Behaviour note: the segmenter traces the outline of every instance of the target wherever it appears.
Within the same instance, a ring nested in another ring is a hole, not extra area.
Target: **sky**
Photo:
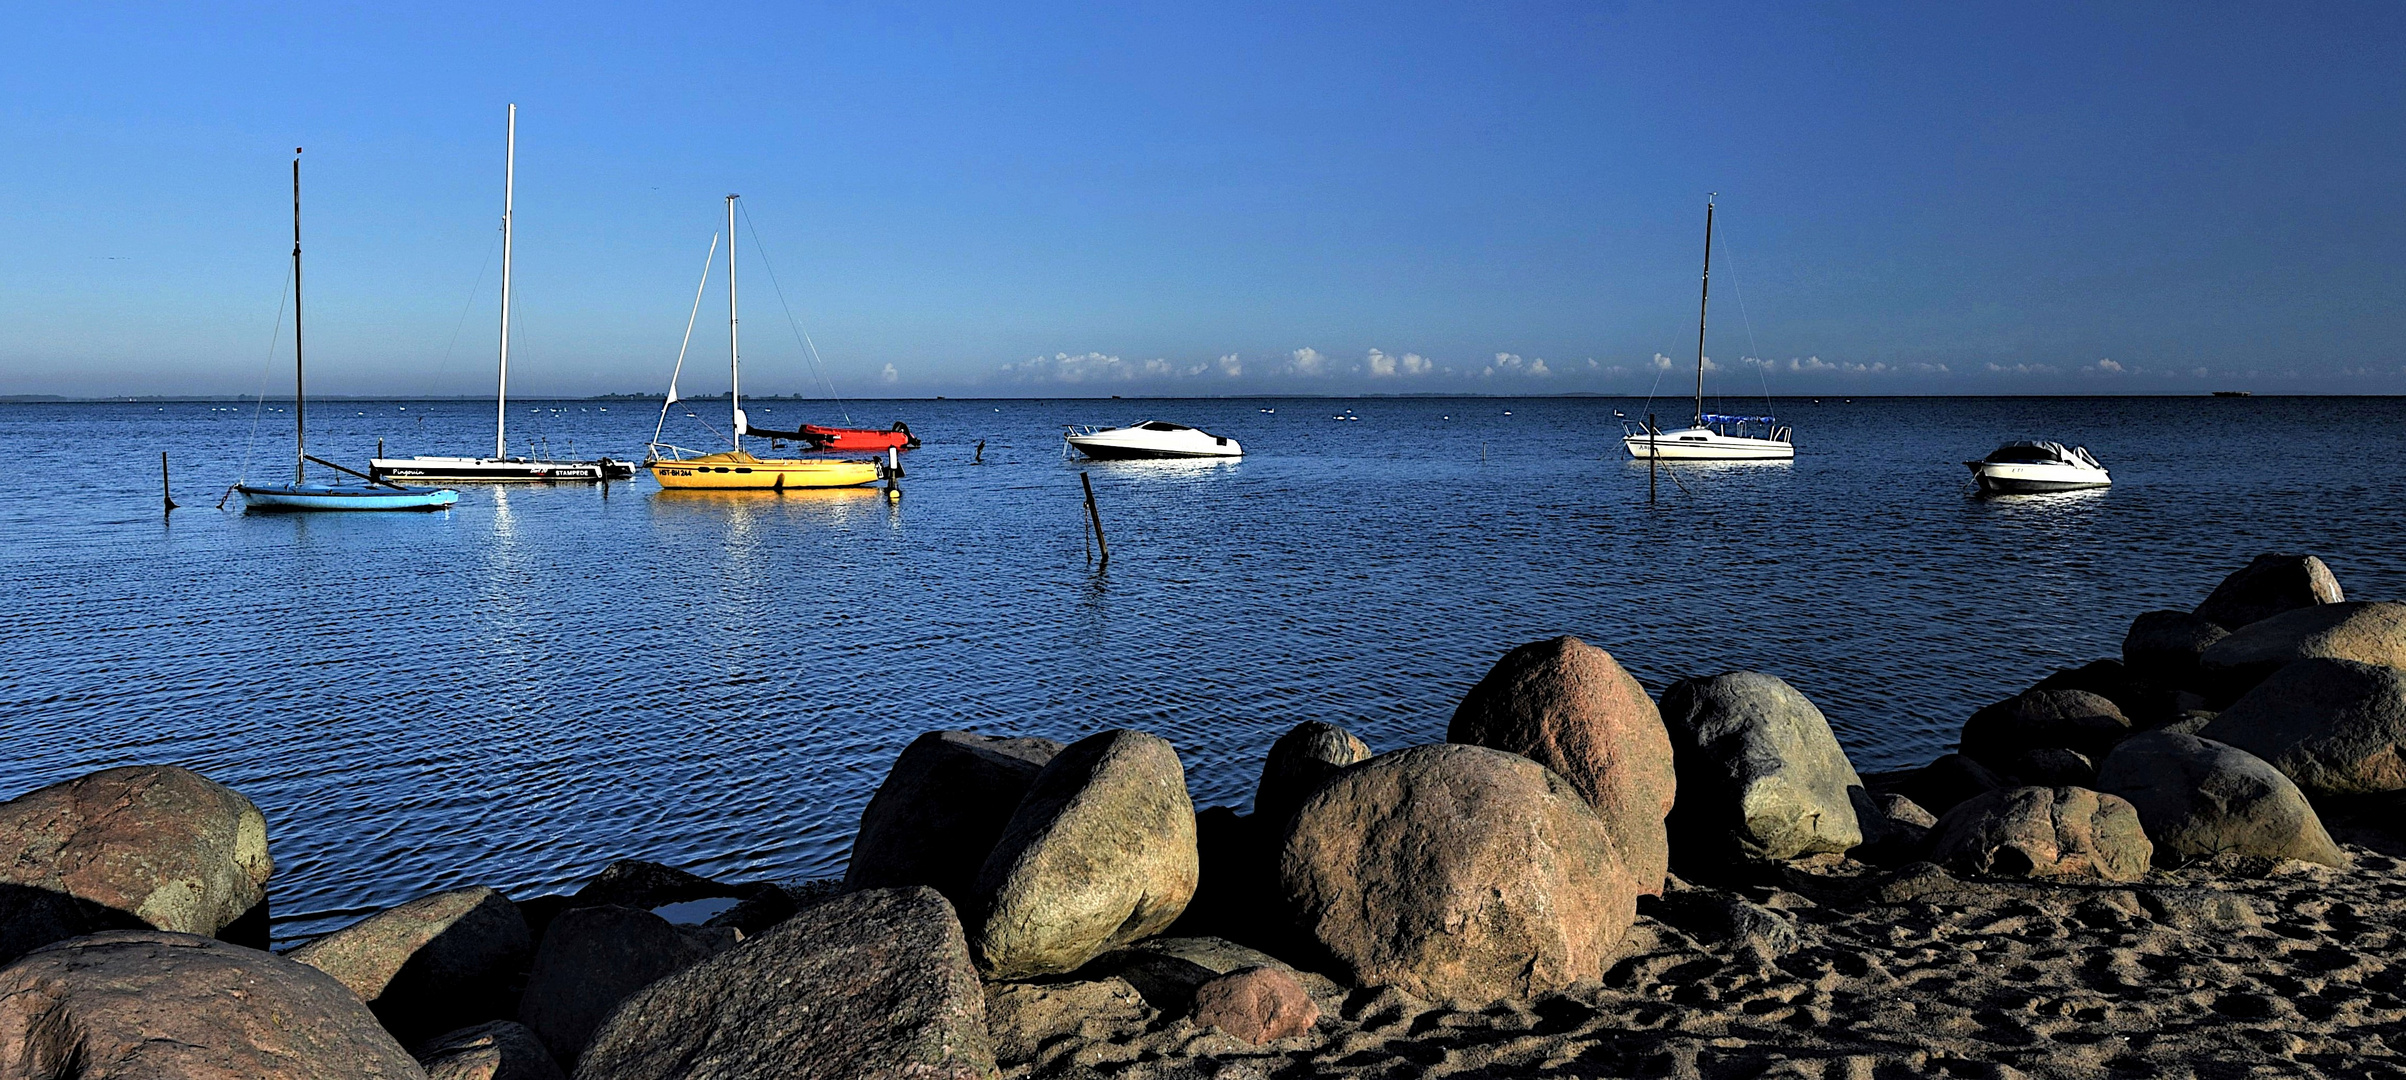
[[[333,394],[488,395],[494,383],[505,109],[519,105],[511,389],[526,395],[657,392],[667,384],[727,193],[737,193],[745,392],[893,396],[1335,393],[1671,393],[1693,377],[1705,198],[1718,191],[1708,357],[1716,393],[2406,393],[2406,4],[1637,4],[1597,3],[960,5],[808,4],[12,5],[0,62],[0,394],[250,394],[289,380],[290,150],[303,146],[306,341],[312,390]],[[724,261],[714,268],[679,390],[691,397],[725,388]]]

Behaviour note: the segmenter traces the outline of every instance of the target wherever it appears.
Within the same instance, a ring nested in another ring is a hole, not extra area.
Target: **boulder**
[[[1724,947],[1734,954],[1747,955],[1766,961],[1794,952],[1803,941],[1792,917],[1726,892],[1707,889],[1674,890],[1647,904],[1649,917],[1687,933],[1708,947]]]
[[[2031,686],[2029,690],[2075,690],[2089,692],[2112,702],[2133,728],[2153,727],[2172,719],[2175,712],[2175,689],[2154,682],[2129,669],[2122,661],[2108,658],[2096,660],[2074,668],[2059,669]]]
[[[619,860],[611,864],[570,898],[567,907],[596,907],[612,905],[647,910],[668,905],[709,899],[732,898],[739,894],[739,889],[690,872],[643,860]]]
[[[920,735],[903,750],[863,812],[844,881],[847,890],[926,885],[937,889],[962,910],[970,909],[975,878],[1036,775],[1062,748],[1051,739],[989,736],[965,731],[937,731]]]
[[[1856,859],[1882,865],[1898,865],[1922,858],[1930,828],[1935,824],[1935,818],[1912,800],[1897,794],[1873,794],[1860,787],[1850,789],[1849,793],[1864,842],[1851,853]]]
[[[565,1075],[532,1031],[511,1021],[497,1021],[449,1032],[417,1049],[418,1060],[431,1080],[566,1080]]]
[[[2035,689],[1978,710],[1964,725],[1961,736],[1961,752],[1993,770],[2010,773],[2013,763],[2030,749],[2067,748],[2095,761],[2130,733],[2131,723],[2111,700],[2087,691],[2063,689]]]
[[[752,1077],[837,1078],[871,1077],[986,1078],[997,1074],[986,1025],[986,1000],[953,907],[933,888],[915,887],[854,892],[806,910],[758,938],[653,984],[622,1002],[597,1033],[575,1074],[581,1080],[745,1080]]]
[[[2007,773],[2022,784],[2041,786],[2093,786],[2096,769],[2090,758],[2078,752],[2057,747],[2026,750],[2008,765]]]
[[[2206,649],[2229,634],[2226,628],[2190,612],[2161,610],[2142,613],[2133,622],[2122,645],[2123,663],[2132,674],[2168,686],[2189,686],[2196,682],[2200,658]]]
[[[713,949],[649,911],[613,906],[569,908],[554,919],[535,954],[516,1018],[536,1033],[558,1063],[573,1068],[601,1022],[626,996],[709,957]]]
[[[144,930],[100,933],[49,945],[0,970],[0,1076],[30,1080],[312,1080],[331,1077],[423,1080],[425,1073],[347,988],[319,970],[272,954],[193,935]]]
[[[1116,729],[1068,745],[1044,767],[1009,820],[976,879],[979,923],[970,941],[980,967],[996,978],[1013,979],[1071,972],[1103,952],[1160,932],[1176,921],[1196,892],[1199,872],[1195,815],[1176,750],[1158,736]]]
[[[799,911],[802,904],[786,888],[772,883],[761,882],[738,887],[737,903],[706,920],[702,925],[706,928],[734,928],[746,937],[757,936]]]
[[[1368,759],[1372,754],[1365,743],[1341,727],[1318,721],[1306,721],[1289,730],[1274,742],[1265,761],[1255,796],[1255,815],[1274,829],[1283,829],[1284,823],[1308,797],[1340,769]]]
[[[2221,700],[2230,701],[2283,667],[2300,659],[2329,658],[2406,668],[2406,604],[2383,602],[2339,602],[2294,609],[2253,623],[2216,642],[2200,656],[2201,676]]]
[[[1932,841],[1932,859],[1951,868],[1976,873],[2039,878],[2094,878],[2118,881],[2136,880],[2146,873],[2153,853],[2134,806],[2120,797],[2078,787],[2053,788],[2026,786],[1984,793],[1952,809],[1939,819]]]
[[[1962,754],[1945,754],[1918,769],[1901,774],[1890,774],[1871,786],[1884,793],[1898,794],[1931,813],[1941,815],[1967,799],[2006,786],[2004,779],[1982,764]]]
[[[264,949],[266,885],[272,870],[263,815],[247,798],[192,771],[172,766],[130,766],[104,770],[27,793],[0,805],[0,964],[50,942],[110,929],[153,929],[229,939]]]
[[[2406,790],[2406,669],[2341,659],[2313,658],[2288,665],[2252,689],[2198,732],[2200,737],[2233,746],[2266,761],[2311,794],[2344,796]],[[2286,618],[2279,615],[2258,627]]]
[[[523,918],[505,896],[489,888],[473,887],[434,894],[379,913],[320,938],[288,954],[289,958],[328,973],[359,997],[395,1036],[408,1042],[512,1014],[516,1003],[512,985],[531,959],[530,937]]]
[[[1290,972],[1311,992],[1336,998],[1342,991],[1324,976],[1300,971],[1262,951],[1219,937],[1156,937],[1099,958],[1078,974],[1090,977],[1117,977],[1134,987],[1151,1007],[1174,1017],[1191,1011],[1197,989],[1214,978],[1247,968],[1268,967]]]
[[[2345,600],[2340,586],[2325,564],[2316,556],[2268,553],[2257,556],[2249,565],[2225,578],[2193,612],[2200,619],[2234,631],[2286,611]]]
[[[1198,1025],[1214,1028],[1240,1041],[1256,1046],[1309,1032],[1320,1017],[1320,1009],[1291,973],[1278,967],[1263,966],[1247,968],[1211,979],[1196,990],[1192,1021]]]
[[[1626,867],[1603,819],[1569,781],[1525,757],[1479,746],[1448,744],[1399,750],[1347,769],[1305,803],[1288,827],[1278,864],[1282,894],[1294,921],[1356,985],[1390,984],[1417,998],[1479,1003],[1505,998],[1532,998],[1603,974],[1605,961],[1633,921],[1638,891],[1661,878],[1641,878]]]
[[[1528,757],[1570,781],[1596,810],[1621,857],[1620,862],[1648,894],[1658,894],[1670,859],[1665,819],[1672,808],[1676,791],[1676,770],[1669,737],[1653,700],[1608,652],[1567,636],[1520,646],[1507,653],[1467,695],[1450,722],[1446,741],[1488,747]]]
[[[2168,867],[2227,854],[2293,859],[2345,867],[2350,860],[2326,832],[2311,804],[2293,782],[2261,758],[2234,747],[2189,735],[2149,732],[2124,741],[2100,766],[2096,789],[2130,801],[2154,847],[2154,862]]]
[[[1774,675],[1742,671],[1673,683],[1661,698],[1661,715],[1673,743],[1680,797],[1666,820],[1674,852],[1681,865],[1707,866],[1747,860],[1787,860],[1820,853],[1843,853],[1864,840],[1849,794],[1863,784],[1821,713],[1805,696]]]

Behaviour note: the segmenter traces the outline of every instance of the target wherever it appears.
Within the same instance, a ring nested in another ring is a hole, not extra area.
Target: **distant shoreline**
[[[851,397],[844,401],[1049,401],[1384,400],[1534,400],[1571,399],[1645,400],[1647,395],[1592,392],[1569,392],[1556,394],[1407,393],[1286,393],[1282,394],[1164,395],[1042,395]],[[2334,399],[2406,398],[2406,394],[2286,394],[2256,391],[2237,396],[2215,392],[2143,394],[1771,394],[1771,401],[1820,402],[1830,398],[1841,402],[1902,400],[2095,399],[2163,400],[2168,399],[2228,400],[2329,398]],[[0,404],[172,403],[245,402],[256,400],[253,395],[164,395],[78,396],[47,394],[0,394]],[[489,395],[312,394],[312,401],[490,402]],[[522,395],[516,401],[662,402],[662,394],[606,394],[570,396]],[[827,401],[822,395],[747,395],[747,401]],[[680,402],[726,401],[726,395],[680,396]]]

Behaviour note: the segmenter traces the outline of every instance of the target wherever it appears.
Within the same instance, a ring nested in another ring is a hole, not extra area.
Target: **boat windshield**
[[[1154,422],[1141,423],[1140,427],[1146,430],[1159,431],[1172,431],[1191,430],[1184,426],[1166,422]]]
[[[2094,459],[2082,448],[2066,448],[2060,443],[2037,441],[2018,441],[2006,444],[1985,457],[1983,462],[1998,464],[2049,464],[2098,466]]]

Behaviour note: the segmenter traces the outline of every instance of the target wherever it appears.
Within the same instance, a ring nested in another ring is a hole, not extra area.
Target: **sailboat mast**
[[[296,147],[292,168],[293,188],[293,220],[294,246],[292,251],[295,328],[295,360],[296,486],[305,482],[306,451],[305,446],[304,405],[305,401],[302,360],[302,319],[301,296],[302,291],[301,268],[302,264],[299,156],[303,149]]]
[[[1698,347],[1698,357],[1696,375],[1695,422],[1700,428],[1703,424],[1702,417],[1703,380],[1705,357],[1706,312],[1709,301],[1710,260],[1715,193],[1708,193],[1708,201],[1703,271],[1700,296]]]
[[[501,279],[499,354],[495,458],[506,458],[506,398],[510,335],[513,204],[514,182],[515,103],[509,104],[505,159],[505,192],[502,231],[503,265]]]
[[[744,428],[743,414],[740,405],[740,376],[738,338],[735,215],[737,194],[728,194],[726,198],[728,218],[727,237],[729,252],[728,282],[729,286],[730,358],[731,382],[731,430],[735,450],[741,451]]]

